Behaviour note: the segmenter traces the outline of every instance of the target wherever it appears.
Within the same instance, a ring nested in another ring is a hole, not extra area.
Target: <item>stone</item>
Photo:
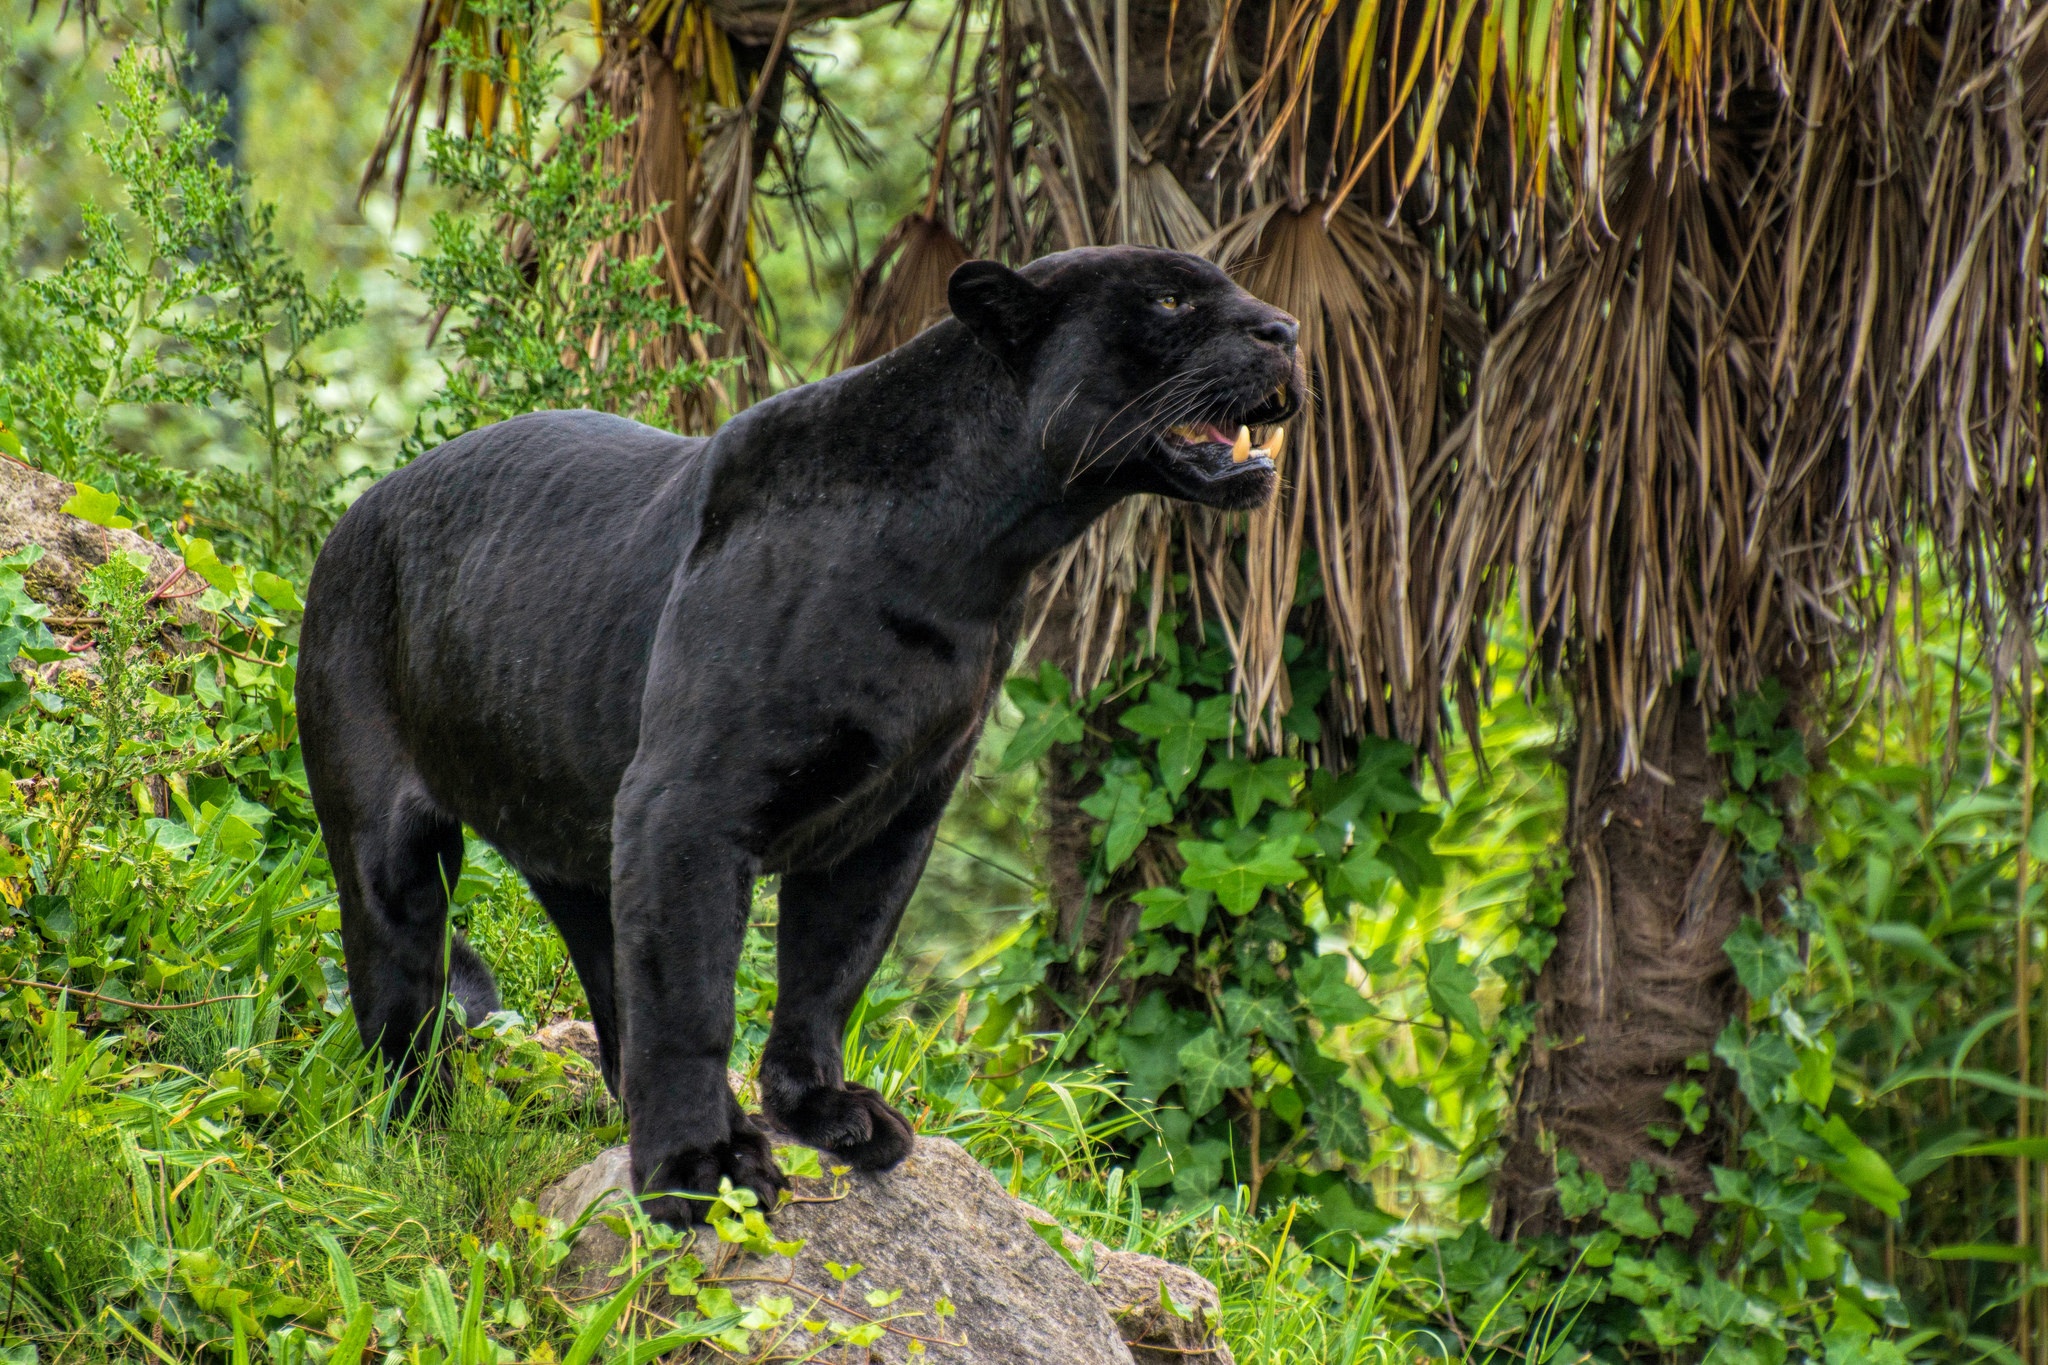
[[[1139,1253],[1097,1247],[1094,1286],[1129,1345],[1136,1365],[1234,1365],[1234,1357],[1220,1335],[1220,1296],[1216,1287],[1200,1274],[1184,1266]],[[1162,1285],[1172,1301],[1171,1308],[1161,1300]]]
[[[1088,1284],[1035,1228],[1032,1208],[1014,1197],[957,1143],[921,1136],[911,1157],[892,1172],[795,1179],[794,1199],[771,1215],[774,1237],[804,1243],[793,1259],[744,1253],[700,1231],[693,1250],[744,1305],[760,1292],[795,1296],[797,1313],[845,1325],[887,1317],[889,1330],[868,1348],[866,1361],[899,1365],[916,1358],[938,1365],[1133,1365],[1134,1357],[1102,1292]],[[613,1148],[549,1189],[538,1202],[541,1213],[570,1223],[595,1201],[616,1201],[631,1179],[627,1148]],[[620,1235],[593,1219],[558,1272],[562,1290],[575,1302],[606,1292],[626,1245]],[[1108,1293],[1141,1315],[1145,1295],[1157,1309],[1157,1281],[1147,1259],[1111,1252],[1097,1260],[1115,1262]],[[1205,1300],[1177,1279],[1171,1287],[1178,1303],[1203,1302],[1213,1321],[1214,1289]],[[864,1298],[874,1290],[901,1291],[901,1297],[877,1311]],[[863,1267],[844,1283],[826,1270],[827,1262]],[[795,1356],[814,1343],[800,1331],[788,1343]],[[955,1310],[949,1317],[935,1311],[942,1296]],[[914,1339],[925,1347],[920,1357],[908,1350]],[[672,1317],[657,1300],[652,1311]]]
[[[594,1091],[602,1089],[600,1045],[594,1026],[590,1021],[563,1016],[536,1030],[532,1039],[542,1048],[572,1060],[564,1073],[573,1088],[573,1098],[580,1100]],[[736,1070],[728,1070],[728,1081],[735,1095],[743,1104],[753,1102],[753,1083]]]
[[[132,531],[101,527],[60,511],[75,492],[74,484],[0,456],[0,556],[11,553],[32,542],[43,547],[44,555],[22,575],[29,593],[61,616],[79,615],[85,607],[78,585],[88,571],[104,562],[117,550],[141,551],[150,561],[149,579],[153,592],[169,588],[164,599],[172,618],[194,624],[206,618],[191,599],[205,589],[204,581],[188,573],[180,583],[171,583],[184,569],[181,555]],[[51,628],[63,634],[61,622]]]
[[[1234,1357],[1220,1334],[1220,1293],[1206,1278],[1191,1269],[1157,1257],[1112,1248],[1062,1228],[1061,1239],[1071,1255],[1092,1269],[1094,1287],[1116,1322],[1138,1365],[1160,1365],[1191,1361],[1199,1365],[1234,1365]],[[1055,1223],[1050,1214],[1019,1201],[1032,1223],[1041,1225]],[[1171,1302],[1162,1300],[1162,1286]]]

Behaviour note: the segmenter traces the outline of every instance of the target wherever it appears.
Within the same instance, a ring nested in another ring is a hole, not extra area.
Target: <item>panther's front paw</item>
[[[721,1179],[729,1179],[733,1187],[750,1189],[758,1197],[763,1212],[772,1211],[788,1185],[775,1160],[770,1140],[750,1123],[736,1123],[729,1138],[705,1148],[684,1149],[660,1161],[647,1178],[635,1181],[643,1195],[642,1206],[649,1216],[673,1226],[708,1223]]]
[[[799,1091],[795,1096],[775,1095],[768,1106],[768,1116],[779,1127],[812,1146],[829,1153],[862,1170],[888,1170],[910,1156],[916,1137],[910,1122],[871,1088],[850,1082],[838,1087],[815,1086]],[[764,1085],[764,1097],[772,1089]]]

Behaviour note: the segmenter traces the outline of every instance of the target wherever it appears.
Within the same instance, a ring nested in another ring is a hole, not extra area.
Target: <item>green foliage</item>
[[[47,470],[71,478],[110,478],[116,489],[161,522],[203,516],[272,564],[304,563],[339,509],[335,457],[353,424],[320,400],[324,378],[308,358],[314,344],[357,321],[361,308],[334,289],[317,295],[275,239],[273,207],[246,202],[241,180],[210,157],[218,113],[194,103],[177,84],[160,49],[132,43],[113,69],[106,130],[87,141],[121,189],[120,207],[83,204],[80,251],[55,271],[24,286],[35,339],[14,362],[0,420],[20,432],[26,455]],[[217,469],[179,470],[116,439],[122,421],[139,408],[174,409],[246,434],[253,449],[238,463]]]
[[[1046,755],[1096,786],[1078,804],[1094,822],[1090,893],[1132,906],[1137,920],[1117,962],[1093,962],[1088,945],[1031,939],[1010,950],[1006,971],[1034,979],[1070,1021],[1048,1062],[1084,1056],[1128,1075],[1127,1097],[1149,1107],[1150,1130],[1135,1153],[1132,1183],[1197,1209],[1242,1185],[1283,1198],[1298,1188],[1345,1188],[1344,1213],[1332,1211],[1325,1232],[1376,1232],[1388,1225],[1360,1174],[1376,1155],[1372,1118],[1390,1119],[1421,1140],[1456,1149],[1433,1115],[1430,1093],[1395,1081],[1361,1055],[1350,1030],[1378,1018],[1370,975],[1414,972],[1439,1035],[1468,1051],[1491,1048],[1475,995],[1479,977],[1454,936],[1423,943],[1407,964],[1349,951],[1330,940],[1355,911],[1376,912],[1395,888],[1422,893],[1444,879],[1430,840],[1442,822],[1413,785],[1413,753],[1393,742],[1367,742],[1346,771],[1309,770],[1299,756],[1247,757],[1235,748],[1226,648],[1215,629],[1199,640],[1168,614],[1157,652],[1134,654],[1092,695],[1079,699],[1052,664],[1007,686],[1022,718],[1002,760],[1012,766]],[[1291,640],[1295,695],[1314,697],[1322,679]],[[1062,997],[1059,980],[1098,979],[1092,1001]]]
[[[657,423],[667,420],[676,394],[709,382],[718,367],[692,359],[683,339],[708,327],[668,299],[667,272],[679,268],[666,249],[623,259],[606,254],[609,243],[654,224],[662,205],[634,211],[618,195],[630,172],[607,168],[602,148],[628,126],[594,96],[562,113],[549,140],[545,113],[559,75],[559,0],[480,0],[471,9],[477,23],[453,28],[443,40],[445,58],[461,78],[496,82],[509,90],[504,126],[477,138],[430,130],[426,165],[434,178],[467,201],[469,212],[437,212],[430,223],[431,250],[415,260],[418,284],[440,316],[457,355],[432,424],[433,441],[540,408],[594,408]],[[411,444],[428,445],[425,419]],[[495,47],[485,33],[502,35]]]

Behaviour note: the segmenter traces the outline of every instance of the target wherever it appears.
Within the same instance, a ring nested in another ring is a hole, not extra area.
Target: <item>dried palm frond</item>
[[[1285,704],[1282,658],[1304,538],[1314,547],[1324,590],[1317,614],[1335,680],[1324,708],[1337,735],[1371,732],[1425,741],[1434,727],[1441,684],[1426,630],[1435,589],[1432,458],[1448,418],[1439,368],[1446,341],[1475,356],[1483,339],[1475,318],[1440,287],[1426,252],[1412,239],[1349,206],[1314,203],[1297,210],[1271,204],[1224,228],[1207,248],[1249,291],[1298,317],[1313,400],[1291,429],[1280,496],[1250,518],[1245,540],[1246,598],[1237,629],[1241,701],[1254,732],[1276,745]]]
[[[677,397],[676,423],[701,428],[715,420],[716,409],[742,407],[767,384],[770,349],[760,322],[753,202],[758,171],[779,138],[788,136],[779,111],[784,77],[793,63],[787,40],[796,25],[830,15],[865,13],[878,0],[631,0],[608,11],[592,5],[603,51],[597,67],[567,113],[574,120],[584,95],[600,101],[628,124],[606,149],[607,165],[624,176],[625,193],[636,210],[665,206],[646,226],[615,245],[619,255],[662,253],[673,298],[718,328],[711,336],[680,332],[663,344],[699,359],[736,356],[747,363],[716,381],[708,393]],[[465,135],[488,134],[498,119],[506,94],[486,80],[457,78],[441,58],[441,43],[453,31],[503,48],[522,39],[510,26],[500,33],[473,0],[425,0],[385,127],[362,180],[363,193],[388,178],[394,192],[403,194],[412,149],[431,89],[438,89],[438,120],[445,129],[459,95]]]
[[[951,230],[918,212],[901,219],[884,237],[870,263],[855,282],[847,312],[827,351],[840,364],[860,364],[882,355],[948,315],[947,284],[954,269],[970,255]]]
[[[1499,598],[1513,592],[1552,672],[1583,657],[1595,661],[1580,700],[1579,723],[1593,733],[1622,733],[1625,767],[1634,767],[1640,723],[1696,641],[1721,641],[1750,623],[1747,596],[1759,567],[1744,545],[1766,457],[1737,375],[1764,370],[1760,320],[1743,312],[1741,250],[1754,236],[1737,193],[1744,169],[1727,157],[1713,182],[1653,166],[1646,146],[1616,169],[1617,188],[1605,210],[1618,240],[1604,246],[1584,237],[1522,301],[1496,334],[1479,371],[1475,408],[1459,447],[1461,491],[1445,533],[1444,593],[1436,605],[1435,637],[1462,645],[1461,623],[1486,616]],[[1719,650],[1701,665],[1726,690],[1727,663]]]
[[[1435,636],[1441,642],[1512,593],[1555,670],[1578,671],[1577,718],[1593,734],[1618,736],[1623,770],[1634,770],[1643,726],[1664,686],[1692,662],[1707,706],[1881,618],[1886,604],[1851,590],[1910,570],[1923,532],[1976,590],[1987,639],[2008,638],[2041,615],[2045,502],[2039,472],[2040,244],[2048,206],[2042,175],[2048,120],[2027,111],[2025,74],[2040,22],[1957,9],[1937,45],[1891,0],[1801,14],[1788,33],[1737,32],[1726,59],[1739,80],[1712,121],[1700,176],[1658,155],[1659,133],[1648,129],[1616,164],[1604,213],[1612,238],[1577,233],[1495,335],[1478,379],[1474,415],[1454,448],[1465,472],[1450,526]],[[1865,41],[1844,45],[1842,22]]]
[[[1161,162],[1149,161],[1132,169],[1125,187],[1129,205],[1127,239],[1131,243],[1194,252],[1213,234],[1213,227],[1168,168]]]

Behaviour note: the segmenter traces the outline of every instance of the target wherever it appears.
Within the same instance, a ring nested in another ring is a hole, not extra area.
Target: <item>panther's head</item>
[[[1029,428],[1070,489],[1110,493],[1153,492],[1225,509],[1254,508],[1271,495],[1280,426],[1300,408],[1303,385],[1295,318],[1250,296],[1214,264],[1193,255],[1145,247],[1083,248],[1046,257],[1014,271],[992,261],[970,261],[955,269],[948,286],[951,311],[1015,378],[1025,398]]]

